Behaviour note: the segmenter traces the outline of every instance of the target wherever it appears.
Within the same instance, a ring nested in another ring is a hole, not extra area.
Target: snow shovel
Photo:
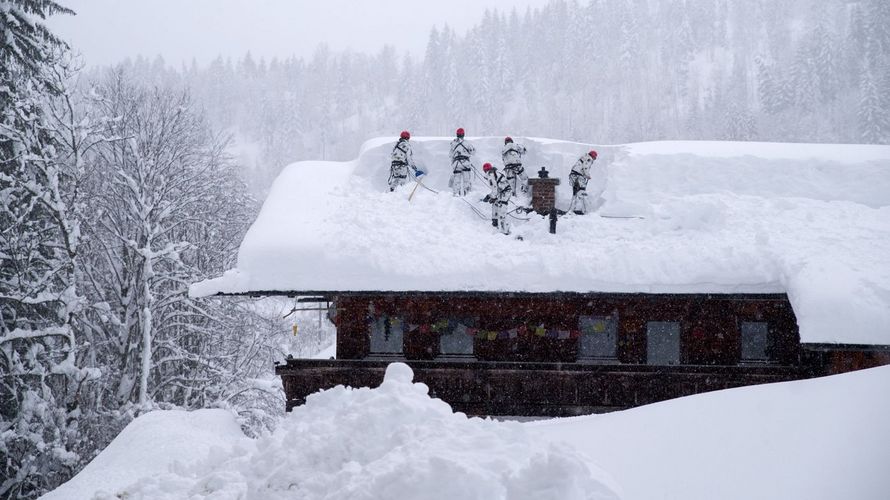
[[[414,170],[414,175],[416,183],[409,196],[408,201],[411,201],[418,187],[421,186],[421,179],[425,174],[425,172],[419,169]]]

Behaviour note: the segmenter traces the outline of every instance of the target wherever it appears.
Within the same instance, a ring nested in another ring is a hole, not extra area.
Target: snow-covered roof
[[[409,203],[413,182],[390,194],[386,185],[392,139],[374,139],[364,145],[357,160],[346,162],[299,162],[286,167],[273,186],[259,216],[240,246],[237,266],[220,277],[192,285],[191,293],[197,297],[223,293],[275,292],[402,291],[729,293],[787,292],[798,318],[802,342],[890,344],[890,146],[719,142],[659,142],[604,146],[532,138],[516,139],[527,146],[526,169],[531,177],[543,165],[563,183],[557,188],[557,206],[567,208],[572,193],[566,178],[573,162],[592,147],[600,151],[588,190],[592,201],[600,205],[594,215],[561,217],[555,236],[548,233],[547,219],[533,214],[529,221],[512,220],[514,233],[524,240],[503,236],[448,190],[450,167],[447,157],[450,138],[422,138],[411,140],[417,162],[429,172],[423,183],[440,194],[420,188]],[[500,165],[501,138],[470,138],[477,149],[476,162]],[[487,216],[489,205],[475,202],[488,191],[478,180],[468,199]],[[599,215],[635,215],[645,219],[604,218]]]

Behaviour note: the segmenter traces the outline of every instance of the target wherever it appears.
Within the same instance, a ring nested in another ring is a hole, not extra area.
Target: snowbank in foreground
[[[384,383],[378,389],[337,388],[310,396],[306,404],[287,416],[273,435],[247,445],[241,444],[195,464],[177,467],[171,472],[148,477],[101,499],[289,499],[512,499],[619,499],[609,477],[568,445],[548,443],[536,437],[522,424],[476,419],[453,413],[446,403],[429,397],[426,385],[412,383],[413,373],[407,365],[396,363],[389,366]]]
[[[168,471],[175,461],[187,463],[202,459],[223,447],[227,449],[235,444],[250,442],[242,432],[233,414],[224,410],[209,409],[189,412],[183,411],[153,411],[135,419],[95,458],[76,476],[55,490],[43,496],[40,500],[91,500],[97,492],[119,490],[141,478]]]
[[[223,411],[155,412],[137,419],[77,477],[43,498],[55,500],[168,499],[400,499],[516,499],[613,498],[619,489],[595,463],[612,473],[624,499],[741,500],[834,499],[885,500],[890,489],[890,476],[885,472],[890,459],[890,366],[819,379],[748,387],[692,396],[611,414],[523,423],[468,419],[428,396],[422,384],[410,384],[410,370],[404,365],[392,365],[385,383],[378,389],[337,388],[311,396],[308,402],[283,420],[275,434],[257,441],[243,438],[233,418]]]
[[[890,497],[890,426],[890,366],[812,380],[747,387],[692,396],[610,414],[528,423],[529,430],[549,439],[573,444],[605,466],[623,487],[625,500],[675,499],[680,500],[742,500],[833,499],[884,500]]]

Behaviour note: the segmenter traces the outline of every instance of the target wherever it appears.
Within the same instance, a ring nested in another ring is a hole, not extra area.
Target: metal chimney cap
[[[538,173],[539,178],[544,179],[549,178],[549,174],[546,168],[546,166],[542,166]]]

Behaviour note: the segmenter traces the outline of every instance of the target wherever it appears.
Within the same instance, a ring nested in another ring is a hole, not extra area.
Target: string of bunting
[[[473,336],[483,340],[503,340],[516,339],[522,336],[535,336],[545,338],[558,339],[563,340],[572,339],[580,337],[580,330],[568,329],[547,328],[543,326],[529,327],[524,325],[515,328],[504,330],[496,330],[468,327],[462,328],[467,335]],[[448,329],[449,324],[447,320],[443,320],[432,324],[408,324],[408,332],[418,332],[422,334],[435,333],[440,333]]]
[[[542,325],[532,326],[522,325],[508,330],[495,330],[469,327],[459,324],[453,332],[466,334],[485,340],[496,340],[515,339],[521,336],[535,336],[543,338],[559,339],[563,340],[579,338],[582,332],[578,329],[570,329],[548,328]],[[407,333],[414,332],[422,334],[436,334],[447,332],[452,323],[448,320],[444,319],[431,323],[417,324],[405,323]],[[606,323],[602,320],[597,320],[590,327],[593,332],[600,333],[605,331]],[[389,318],[389,327],[394,328],[402,327],[402,320],[396,317]]]

